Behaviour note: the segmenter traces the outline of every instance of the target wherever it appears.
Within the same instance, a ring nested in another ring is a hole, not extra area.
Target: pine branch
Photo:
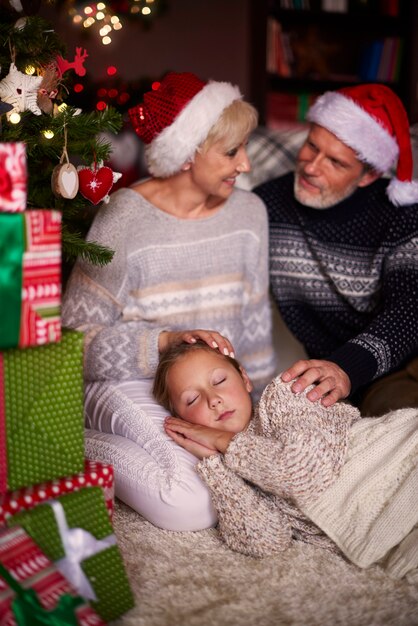
[[[107,264],[114,253],[109,249],[94,242],[86,242],[85,237],[97,209],[79,193],[73,200],[55,196],[51,187],[51,179],[54,168],[68,159],[74,165],[89,166],[93,163],[105,162],[110,158],[111,144],[99,136],[104,132],[116,133],[122,128],[122,115],[113,108],[108,108],[103,111],[81,112],[73,106],[54,108],[54,115],[44,114],[36,115],[29,111],[22,111],[20,123],[12,124],[2,115],[0,129],[2,142],[24,142],[26,146],[28,177],[27,204],[29,208],[47,208],[60,210],[62,214],[62,248],[64,261],[71,264],[78,255],[97,265]],[[30,63],[42,74],[45,65],[56,59],[57,55],[63,55],[66,49],[49,23],[38,17],[26,17],[22,27],[16,27],[16,14],[0,10],[0,70],[3,76],[7,74],[13,59],[20,72]],[[67,91],[61,82],[58,86],[58,93],[54,103],[65,103]],[[46,138],[45,131],[52,131],[52,138]]]
[[[70,233],[63,225],[62,232],[62,240],[65,245],[63,248],[63,256],[66,261],[72,262],[79,256],[95,265],[105,265],[112,260],[114,253],[112,250],[95,242],[86,242],[81,234],[77,233]]]

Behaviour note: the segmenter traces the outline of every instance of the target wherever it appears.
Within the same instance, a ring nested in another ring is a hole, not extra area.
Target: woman
[[[136,131],[146,144],[146,158],[151,177],[128,189],[119,189],[97,215],[88,237],[115,250],[112,263],[100,268],[80,259],[73,270],[63,301],[63,325],[85,332],[86,425],[86,455],[113,464],[117,496],[158,526],[175,530],[197,530],[216,524],[216,515],[207,489],[195,472],[196,458],[176,444],[165,434],[163,426],[166,413],[155,401],[150,390],[160,354],[172,344],[202,340],[225,353],[234,353],[241,359],[260,392],[274,372],[268,282],[268,228],[264,204],[252,193],[234,189],[236,177],[250,168],[245,147],[248,136],[258,122],[254,108],[243,100],[238,88],[223,82],[203,82],[191,73],[169,73],[157,89],[144,95],[144,102],[129,112]]]

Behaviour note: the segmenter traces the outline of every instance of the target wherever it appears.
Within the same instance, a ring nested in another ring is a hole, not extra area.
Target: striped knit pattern
[[[213,329],[227,336],[234,346],[236,355],[245,366],[257,389],[261,390],[274,373],[275,362],[273,353],[271,312],[268,295],[268,231],[266,211],[261,201],[252,193],[236,190],[221,209],[210,217],[198,220],[179,219],[156,208],[131,189],[123,189],[112,194],[110,203],[104,206],[95,219],[88,238],[116,250],[112,262],[104,267],[96,267],[80,259],[75,266],[63,299],[63,325],[82,330],[85,334],[85,375],[87,381],[110,380],[134,380],[152,377],[158,361],[158,336],[162,330]]]
[[[299,505],[314,498],[325,490],[336,478],[344,462],[347,449],[350,427],[359,417],[359,411],[351,405],[339,403],[328,409],[317,403],[313,405],[304,394],[297,396],[290,391],[290,384],[281,382],[280,378],[275,378],[263,393],[258,407],[247,431],[237,434],[232,440],[225,455],[215,455],[198,463],[198,473],[209,487],[214,505],[218,513],[220,535],[233,550],[254,556],[264,556],[285,550],[294,538],[335,550],[333,542],[300,511]]]
[[[369,186],[359,189],[350,197],[330,209],[320,210],[303,206],[294,199],[292,173],[259,186],[255,191],[264,201],[268,208],[270,224],[270,276],[272,291],[276,302],[288,327],[304,346],[310,358],[324,358],[335,362],[346,371],[352,382],[352,394],[361,386],[384,374],[401,366],[404,361],[418,353],[418,209],[416,205],[408,207],[394,207],[388,200],[384,191],[388,181],[381,179]]]

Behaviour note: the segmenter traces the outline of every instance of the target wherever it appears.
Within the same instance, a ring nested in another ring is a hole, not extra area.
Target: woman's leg
[[[208,490],[195,471],[197,459],[172,441],[164,432],[163,425],[167,412],[155,402],[151,394],[152,380],[121,383],[94,383],[87,385],[85,398],[86,434],[85,441],[87,458],[112,464],[115,472],[115,493],[119,498],[156,525],[169,530],[198,530],[216,525],[216,516]]]

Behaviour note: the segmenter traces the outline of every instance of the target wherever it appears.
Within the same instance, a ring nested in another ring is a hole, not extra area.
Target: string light
[[[34,66],[32,65],[27,65],[25,69],[25,74],[29,75],[33,75],[34,74],[36,70]]]
[[[17,112],[13,112],[10,116],[9,119],[10,123],[14,124],[18,124],[20,121],[21,120],[21,116]]]
[[[43,131],[43,134],[46,139],[52,139],[54,136],[54,132],[52,130],[48,129]]]
[[[79,3],[72,5],[68,12],[71,17],[74,25],[78,26],[82,25],[86,29],[92,29],[97,30],[103,45],[109,45],[112,41],[112,31],[118,31],[123,28],[123,24],[119,16],[113,9],[104,2],[90,2],[79,8]],[[156,10],[156,0],[130,0],[129,2],[125,2],[126,8],[122,9],[124,13],[133,17],[137,15],[148,19]]]

